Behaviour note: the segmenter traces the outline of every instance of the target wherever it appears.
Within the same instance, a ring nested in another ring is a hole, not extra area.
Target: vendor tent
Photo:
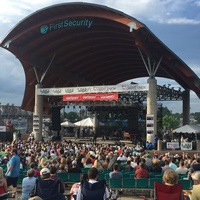
[[[190,125],[185,125],[174,130],[173,131],[174,134],[175,132],[178,133],[200,133],[200,124],[194,124]]]
[[[94,125],[93,119],[91,118],[88,118],[84,119],[80,121],[73,123],[77,126],[88,127],[93,127]]]
[[[64,121],[66,122],[62,122],[61,125],[61,126],[66,127],[75,127],[76,125],[75,124],[68,121]]]
[[[74,123],[76,126],[87,127],[94,127],[94,122],[92,118],[88,117],[88,118],[82,120]],[[104,124],[105,123],[99,122],[97,122],[98,125],[103,126]]]

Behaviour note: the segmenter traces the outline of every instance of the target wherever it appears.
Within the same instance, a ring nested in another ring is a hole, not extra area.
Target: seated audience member
[[[136,167],[140,168],[138,167],[139,161],[137,157],[135,157],[131,163],[131,167],[132,167],[134,171],[138,168]]]
[[[124,166],[122,165],[122,161],[121,160],[117,160],[118,170],[119,171],[120,171],[124,170]]]
[[[57,172],[58,173],[67,173],[67,171],[65,165],[66,164],[60,164],[59,169]]]
[[[150,150],[154,149],[154,145],[150,142],[147,141],[146,144],[146,149],[149,150]]]
[[[97,159],[94,161],[94,165],[92,167],[96,168],[98,171],[103,171],[103,168],[101,164],[99,159]]]
[[[146,159],[142,157],[141,156],[140,161],[138,164],[138,167],[135,169],[139,169],[139,163],[142,163],[143,163],[144,167],[143,165],[144,169],[147,169],[145,170],[149,171],[149,168],[146,164]]]
[[[187,174],[188,170],[187,166],[186,168],[185,165],[185,164],[183,160],[181,160],[179,164],[179,166],[176,170],[176,173],[181,174]]]
[[[139,170],[138,168],[135,172],[135,178],[149,178],[149,171],[145,169],[145,165],[142,161],[139,165]]]
[[[108,189],[106,186],[105,180],[99,181],[97,181],[98,177],[98,170],[95,168],[90,168],[88,171],[88,181],[82,181],[81,186],[82,187],[79,187],[76,200],[96,200],[94,199],[102,200],[106,200],[109,198],[110,194]]]
[[[176,161],[176,158],[172,157],[170,160],[170,161],[169,167],[172,168],[175,172],[177,168],[177,167],[176,163],[175,165]]]
[[[71,188],[70,191],[70,200],[76,200],[76,195],[77,197],[78,190],[81,185],[81,181],[84,180],[88,180],[88,174],[82,174],[80,180],[80,182],[78,183],[74,183]]]
[[[146,141],[146,149],[149,150],[149,143],[150,142]]]
[[[133,171],[133,169],[131,165],[131,160],[128,160],[124,168],[125,171]]]
[[[173,169],[169,166],[169,161],[167,160],[165,160],[165,164],[163,168],[162,166],[162,171],[163,173],[168,170],[169,170]]]
[[[107,169],[110,161],[110,158],[108,157],[106,157],[105,162],[102,163],[102,165],[103,169]]]
[[[193,171],[200,171],[200,158],[196,158],[191,164],[191,169],[192,167]]]
[[[178,174],[172,169],[168,169],[170,170],[166,170],[163,175],[163,181],[165,184],[166,185],[172,186],[176,184],[177,184],[178,178]]]
[[[116,163],[113,167],[113,171],[109,173],[109,177],[112,178],[122,178],[123,176],[123,174],[122,173],[118,171],[118,166]]]
[[[194,173],[196,171],[200,171],[200,158],[197,158],[193,160],[190,166],[188,173],[188,179],[191,180],[192,173]]]
[[[183,200],[183,199],[186,200],[185,198],[186,196],[183,195],[183,191],[182,191],[182,188],[180,188],[179,185],[178,188],[175,185],[177,185],[178,184],[178,174],[172,169],[167,170],[164,172],[164,174],[163,174],[163,181],[166,186],[166,191],[165,194],[162,195],[166,195],[164,196],[166,200],[168,198],[170,200],[171,199]],[[173,190],[176,190],[174,191],[176,193],[172,194],[170,193],[170,187],[172,187],[172,192]],[[160,198],[159,199],[163,199],[161,198],[161,194],[160,194]],[[164,191],[161,192],[160,190],[160,193],[163,193]],[[175,186],[176,187],[176,189],[173,186]],[[180,190],[178,188],[180,188]],[[164,188],[163,189],[164,189]],[[176,196],[177,195],[177,196]],[[179,197],[178,197],[179,196]]]
[[[153,163],[152,160],[151,155],[149,154],[147,154],[145,160],[145,164],[149,167],[151,167]]]
[[[31,193],[31,197],[38,196],[43,199],[54,200],[65,200],[65,198],[63,194],[64,193],[63,184],[60,179],[54,180],[51,178],[50,174],[50,170],[47,168],[43,168],[40,172],[41,179],[37,179],[36,182],[35,186],[32,192]]]
[[[92,163],[91,158],[87,158],[85,163],[84,168],[92,168],[93,164]]]
[[[162,169],[157,160],[155,160],[154,159],[153,164],[150,171],[153,172],[155,172],[162,173]]]
[[[34,172],[34,177],[36,177],[40,175],[40,174],[39,170],[37,170],[35,169],[35,165],[36,164],[32,163],[31,162],[30,167]]]
[[[68,172],[71,173],[81,173],[82,172],[80,168],[78,167],[77,162],[78,161],[74,160],[72,162],[71,168],[68,169]]]
[[[191,175],[192,177],[192,181],[193,179],[194,183],[191,195],[191,200],[199,200],[200,198],[200,171],[196,171]]]
[[[60,190],[63,191],[64,191],[65,187],[65,183],[58,177],[57,172],[57,168],[55,166],[51,166],[50,169],[50,175],[51,179],[56,180],[54,181],[59,180],[62,184],[60,186]]]
[[[3,169],[4,168],[0,167],[0,195],[3,200],[3,198],[7,199],[8,198],[7,187],[7,182],[5,178],[4,177],[3,173]]]
[[[30,196],[30,194],[33,189],[35,185],[36,179],[34,176],[34,171],[33,169],[29,169],[27,172],[27,177],[23,178],[22,183],[22,189],[21,200],[27,200]]]

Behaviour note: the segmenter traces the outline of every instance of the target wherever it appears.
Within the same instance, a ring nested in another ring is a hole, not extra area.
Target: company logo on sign
[[[42,34],[46,34],[48,30],[48,26],[47,25],[43,25],[40,29],[40,31]]]
[[[192,150],[192,142],[182,142],[181,145],[181,150]]]
[[[85,27],[90,28],[92,26],[93,22],[93,20],[89,19],[81,19],[79,20],[65,20],[46,25],[42,25],[40,28],[40,32],[43,34],[47,34],[46,33],[51,31],[56,30],[63,28],[72,27]]]
[[[118,93],[103,93],[99,94],[72,94],[64,95],[63,97],[63,101],[103,101],[118,100]]]

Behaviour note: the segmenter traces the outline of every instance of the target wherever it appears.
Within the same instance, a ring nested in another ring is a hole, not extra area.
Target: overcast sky
[[[200,0],[140,0],[136,1],[132,0],[88,0],[81,2],[86,2],[104,5],[121,11],[135,18],[146,25],[162,42],[178,56],[200,77]],[[0,47],[0,103],[3,105],[7,103],[13,104],[20,106],[22,102],[25,86],[25,77],[23,69],[18,59],[6,50]],[[20,21],[29,15],[38,10],[54,4],[69,2],[75,2],[68,0],[36,0],[32,1],[28,0],[1,0],[0,21],[0,40],[2,40],[11,29]],[[191,112],[200,112],[200,99],[191,91]],[[167,102],[163,105],[168,107],[173,113],[178,112],[182,112],[182,102]],[[168,79],[157,79],[159,85],[170,84],[178,88],[177,83]],[[134,80],[139,83],[146,83],[146,79]]]

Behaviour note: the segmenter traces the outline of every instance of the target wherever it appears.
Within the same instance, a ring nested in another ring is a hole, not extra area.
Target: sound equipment
[[[54,108],[53,106],[51,110],[52,114],[52,130],[55,131],[60,131],[61,130],[61,126],[60,113],[60,107],[58,106],[54,106]]]

